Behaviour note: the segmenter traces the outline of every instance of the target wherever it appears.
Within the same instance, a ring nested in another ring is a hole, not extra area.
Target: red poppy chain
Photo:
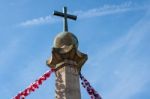
[[[25,99],[25,97],[29,95],[29,94],[33,92],[37,89],[38,89],[40,85],[42,85],[43,82],[47,80],[47,78],[49,78],[52,73],[55,72],[55,69],[52,69],[46,72],[34,82],[25,89],[17,94],[16,96],[11,99]],[[84,77],[81,73],[79,74],[80,76],[82,86],[86,89],[91,98],[92,99],[103,99],[101,97],[90,84]]]

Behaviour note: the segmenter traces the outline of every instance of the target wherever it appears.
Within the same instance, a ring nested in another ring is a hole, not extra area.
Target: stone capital
[[[83,65],[86,61],[88,57],[87,54],[85,54],[79,51],[75,45],[71,45],[67,46],[65,45],[60,48],[54,48],[53,46],[52,50],[52,54],[51,59],[50,57],[47,61],[47,65],[51,68],[56,68],[56,70],[60,68],[62,67],[60,66],[63,66],[72,65],[76,67],[78,71],[80,71]]]

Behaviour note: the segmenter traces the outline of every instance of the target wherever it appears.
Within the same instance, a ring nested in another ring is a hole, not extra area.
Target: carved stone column
[[[87,55],[78,51],[78,41],[76,37],[76,36],[71,33],[67,32],[64,32],[57,35],[54,41],[54,46],[52,50],[52,55],[50,59],[48,60],[47,61],[47,65],[51,68],[55,68],[56,70],[55,75],[56,73],[56,91],[55,89],[56,95],[56,99],[81,99],[80,87],[79,78],[79,73],[83,64],[84,64],[87,59]]]

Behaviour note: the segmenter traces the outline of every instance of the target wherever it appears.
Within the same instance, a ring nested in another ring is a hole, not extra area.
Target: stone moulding
[[[77,70],[80,71],[83,65],[86,61],[88,58],[87,54],[85,54],[81,52],[77,49],[75,45],[70,45],[68,46],[64,45],[63,47],[59,48],[54,48],[53,46],[52,50],[52,54],[51,58],[48,59],[46,63],[47,63],[47,65],[51,68],[55,68],[56,70],[60,68],[62,67],[60,66],[72,65],[76,66]]]

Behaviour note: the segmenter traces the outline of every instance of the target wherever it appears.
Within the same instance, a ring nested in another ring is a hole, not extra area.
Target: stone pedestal
[[[51,68],[55,68],[56,70],[55,75],[56,73],[56,89],[55,91],[56,95],[56,99],[81,99],[80,86],[79,77],[79,73],[81,69],[81,68],[87,59],[87,55],[78,51],[77,46],[78,46],[78,42],[76,37],[72,34],[67,32],[68,33],[62,33],[62,35],[58,35],[55,40],[54,48],[52,50],[52,54],[51,58],[47,60],[47,65]]]

